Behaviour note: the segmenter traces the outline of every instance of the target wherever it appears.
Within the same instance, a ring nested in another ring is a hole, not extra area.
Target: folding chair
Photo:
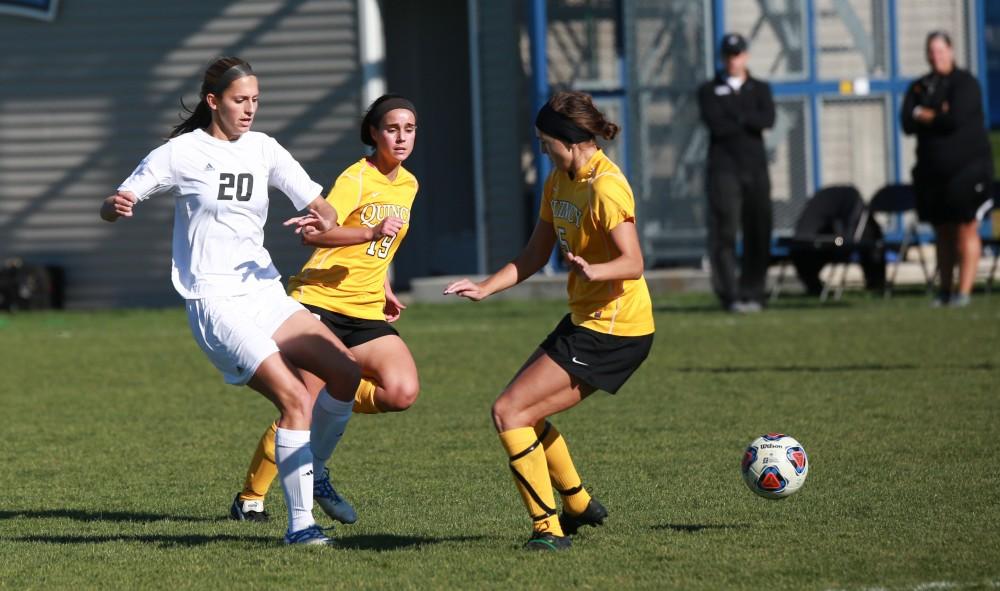
[[[819,291],[820,301],[826,301],[832,294],[835,300],[841,297],[846,285],[847,270],[850,263],[860,263],[861,257],[881,247],[881,231],[871,218],[857,189],[850,185],[835,185],[820,189],[807,203],[797,222],[794,236],[778,238],[774,250],[780,252],[787,251],[787,258],[782,258],[778,278],[771,292],[771,300],[777,299],[783,285],[787,263],[795,262],[797,256],[815,269],[817,283],[819,270],[826,264],[833,264],[828,279],[821,287],[814,285],[810,286],[806,279],[800,276],[809,291]]]
[[[980,237],[984,250],[988,250],[992,253],[993,259],[986,281],[985,292],[989,295],[992,291],[994,279],[1000,258],[1000,213],[1000,182],[994,182],[993,189],[993,197],[985,202],[977,212],[977,218],[980,223]]]
[[[932,292],[934,276],[925,258],[918,230],[918,221],[916,215],[916,199],[911,184],[888,184],[879,189],[873,196],[868,205],[869,212],[873,215],[885,214],[889,222],[883,226],[883,243],[886,253],[886,264],[892,268],[887,274],[884,296],[891,296],[900,265],[905,261],[910,249],[916,247],[919,261],[927,290]]]

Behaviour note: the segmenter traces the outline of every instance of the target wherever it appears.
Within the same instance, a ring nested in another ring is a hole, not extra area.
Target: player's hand
[[[391,324],[400,318],[402,311],[406,309],[406,305],[404,304],[392,293],[387,292],[384,310],[385,320]]]
[[[113,195],[108,197],[103,201],[100,213],[102,219],[111,222],[115,222],[120,217],[124,217],[129,218],[133,216],[133,208],[137,200],[136,196],[130,191],[121,191]]]
[[[294,217],[287,220],[283,223],[284,226],[293,227],[295,234],[302,236],[303,243],[308,244],[308,238],[315,235],[324,233],[332,228],[333,224],[319,215],[315,210],[310,208],[306,215]]]
[[[577,256],[572,253],[567,251],[565,254],[565,258],[570,267],[570,271],[576,273],[588,281],[592,281],[597,280],[596,274],[592,266],[585,260],[581,257]]]
[[[372,229],[373,233],[373,240],[388,236],[393,237],[402,229],[404,222],[401,218],[393,216],[388,216]]]
[[[473,301],[480,301],[491,295],[483,289],[481,285],[473,282],[468,279],[462,279],[448,285],[443,292],[444,295],[450,295],[452,294],[469,299]]]

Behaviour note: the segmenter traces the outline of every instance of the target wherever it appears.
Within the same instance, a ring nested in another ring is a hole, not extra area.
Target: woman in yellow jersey
[[[289,279],[289,294],[320,319],[348,348],[361,369],[363,376],[355,396],[354,411],[371,414],[407,410],[415,401],[419,391],[417,370],[409,349],[391,325],[406,307],[393,294],[388,277],[388,267],[408,231],[412,204],[418,189],[417,179],[401,165],[413,150],[416,132],[416,109],[410,101],[397,95],[384,95],[372,103],[360,126],[361,141],[375,150],[343,171],[326,198],[337,214],[337,226],[324,233],[303,235],[303,242],[317,248],[298,274]],[[229,514],[236,520],[266,520],[262,502],[273,479],[273,425],[263,435],[249,469],[243,491],[235,499]],[[344,523],[353,523],[357,517],[353,507],[330,486],[328,472],[315,477],[314,499],[330,517]],[[323,386],[318,379],[306,374],[305,383],[313,393]]]
[[[586,93],[564,92],[554,95],[536,116],[537,137],[555,167],[545,183],[538,222],[526,246],[516,259],[478,284],[465,278],[448,286],[444,292],[478,301],[523,281],[544,266],[557,243],[570,268],[567,288],[570,311],[530,357],[493,404],[492,415],[517,486],[533,522],[533,533],[524,548],[535,550],[557,550],[570,548],[570,537],[581,525],[600,526],[608,515],[606,509],[583,488],[565,442],[546,417],[571,408],[598,389],[614,394],[650,353],[654,329],[650,297],[643,275],[643,261],[635,225],[633,192],[620,170],[596,144],[595,136],[613,140],[619,126],[607,121]],[[564,511],[557,517],[553,487],[560,493]]]

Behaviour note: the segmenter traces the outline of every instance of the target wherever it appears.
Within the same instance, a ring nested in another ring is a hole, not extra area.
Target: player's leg
[[[529,359],[516,376],[494,403],[492,410],[494,424],[509,458],[509,465],[519,492],[533,522],[533,534],[526,547],[532,549],[561,549],[569,546],[569,539],[565,535],[558,520],[553,490],[544,448],[534,427],[540,420],[574,406],[593,392],[593,388],[574,378],[539,349]]]
[[[277,421],[270,424],[261,437],[256,448],[247,471],[243,488],[236,496],[230,510],[230,517],[235,520],[242,521],[268,521],[269,515],[264,509],[264,502],[268,491],[274,479],[277,475],[277,468],[274,456]]]
[[[302,308],[286,304],[283,290],[276,284],[273,289],[232,297],[206,298],[186,301],[189,325],[197,343],[230,384],[247,385],[262,394],[274,404],[280,415],[275,436],[277,468],[285,494],[289,513],[289,527],[285,539],[287,543],[305,544],[328,543],[329,539],[316,527],[312,515],[312,457],[310,449],[310,430],[312,397],[298,376],[296,370],[281,353],[272,337],[273,327]]]
[[[296,374],[296,370],[281,353],[275,353],[261,362],[247,385],[261,393],[275,404],[280,413],[275,436],[275,461],[288,509],[289,521],[288,532],[285,537],[286,543],[327,544],[331,542],[315,524],[312,514],[313,461],[310,443],[310,432],[312,397]]]
[[[357,518],[355,510],[336,491],[330,483],[326,465],[343,435],[352,413],[354,397],[360,378],[360,371],[351,352],[312,314],[304,310],[290,317],[275,334],[275,340],[282,351],[301,371],[302,378],[310,391],[317,394],[312,410],[312,448],[314,472],[313,498],[331,518],[346,523],[353,523]]]
[[[398,412],[406,410],[416,401],[419,393],[419,380],[415,363],[409,350],[404,341],[398,335],[386,335],[350,347],[364,376],[355,397],[355,412],[363,412],[371,414],[379,412]]]
[[[585,489],[571,456],[565,439],[556,427],[548,420],[542,419],[533,427],[543,445],[551,483],[562,499],[563,510],[558,519],[565,535],[574,535],[583,524],[595,527],[603,524],[608,515],[606,508]]]

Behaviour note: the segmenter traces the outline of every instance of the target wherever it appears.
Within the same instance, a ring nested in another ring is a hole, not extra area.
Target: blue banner
[[[0,14],[7,14],[32,18],[49,21],[53,21],[56,15],[58,0],[0,0]]]

